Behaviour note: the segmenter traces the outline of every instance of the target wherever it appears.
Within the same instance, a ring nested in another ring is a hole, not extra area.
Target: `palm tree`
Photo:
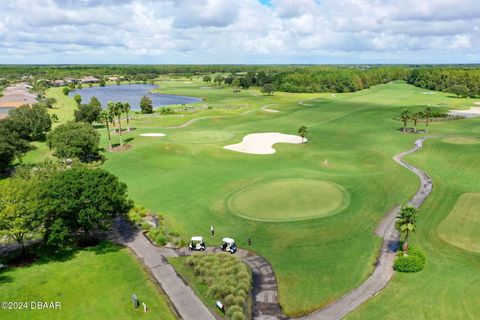
[[[422,115],[421,112],[413,112],[415,113],[411,114],[411,119],[414,123],[414,131],[416,134],[417,130],[417,124],[419,119]]]
[[[414,232],[416,228],[416,217],[417,209],[413,207],[407,206],[403,206],[400,211],[396,218],[397,219],[395,223],[396,229],[404,236],[403,249],[404,253],[408,253],[408,241],[410,232]]]
[[[405,109],[401,112],[400,117],[400,118],[404,125],[403,130],[404,134],[406,131],[406,127],[408,122],[411,118],[411,114],[409,110],[407,109]]]
[[[114,109],[115,110],[114,115],[117,117],[119,129],[120,142],[120,146],[123,146],[122,132],[121,121],[121,117],[123,113],[123,103],[121,102],[116,102],[114,106],[115,106]]]
[[[123,102],[123,112],[127,113],[126,114],[127,128],[128,132],[130,132],[129,119],[129,111],[131,110],[131,106],[130,106],[129,102],[125,102],[124,104]]]
[[[109,123],[111,122],[111,118],[113,118],[109,110],[102,110],[99,116],[99,122],[106,125],[109,143],[109,149],[112,149],[111,138],[111,136],[109,128]]]
[[[107,109],[109,112],[111,116],[110,120],[111,120],[112,125],[114,129],[114,132],[117,132],[115,122],[114,116],[115,114],[115,103],[110,101],[109,100],[107,107],[108,105]]]
[[[432,108],[430,107],[426,107],[423,113],[423,116],[425,117],[426,123],[427,128],[429,124],[429,119],[432,115]]]
[[[308,130],[306,126],[302,125],[298,130],[298,134],[302,137],[302,144],[304,141],[305,137],[308,132]]]

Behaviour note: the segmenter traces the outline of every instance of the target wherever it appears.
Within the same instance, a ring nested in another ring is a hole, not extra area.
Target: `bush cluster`
[[[397,252],[397,257],[394,263],[394,270],[401,272],[416,272],[420,271],[424,268],[426,260],[425,256],[422,251],[416,248],[410,248],[407,254],[405,254],[401,251]]]
[[[208,286],[207,294],[212,298],[220,301],[224,304],[227,318],[233,320],[241,320],[248,319],[251,307],[250,294],[252,279],[251,274],[247,266],[236,257],[228,254],[217,254],[207,253],[209,254],[193,255],[186,259],[186,265],[192,268],[195,275],[199,277],[200,281]]]
[[[178,247],[186,246],[186,241],[181,237],[179,233],[174,230],[167,224],[165,218],[160,214],[155,214],[143,207],[134,207],[128,214],[128,218],[131,222],[140,227],[146,236],[154,243],[159,246],[163,246],[170,243]],[[147,221],[152,221],[154,216],[158,218],[158,227],[155,227]]]

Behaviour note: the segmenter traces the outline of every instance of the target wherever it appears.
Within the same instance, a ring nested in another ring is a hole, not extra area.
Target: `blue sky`
[[[480,63],[480,6],[477,0],[226,0],[159,0],[153,1],[131,0],[17,0],[0,2],[0,63],[131,63],[156,64],[189,63],[242,63],[246,64],[305,63],[321,64],[358,63]]]

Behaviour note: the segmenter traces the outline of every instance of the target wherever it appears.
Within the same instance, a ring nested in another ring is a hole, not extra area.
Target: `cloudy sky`
[[[0,2],[0,63],[219,63],[408,63],[480,63],[480,0],[176,0],[143,1],[139,0],[12,0]]]

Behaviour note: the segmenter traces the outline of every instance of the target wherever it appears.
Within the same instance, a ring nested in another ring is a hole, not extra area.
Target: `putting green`
[[[346,208],[350,201],[349,193],[341,186],[332,182],[319,180],[296,178],[290,178],[288,179],[280,179],[257,183],[247,187],[234,194],[227,202],[228,207],[231,212],[237,215],[248,219],[275,222],[309,219],[329,216],[338,213]]]
[[[176,142],[187,143],[215,143],[220,142],[231,139],[235,134],[231,132],[222,131],[218,130],[203,130],[201,131],[185,131],[175,132],[169,135],[168,140]]]
[[[446,241],[456,246],[469,251],[480,252],[480,233],[478,232],[480,229],[480,193],[463,193],[458,199],[452,210],[447,217],[442,223],[439,228],[440,237]]]
[[[441,141],[448,143],[453,144],[478,144],[480,143],[480,139],[473,137],[447,137],[449,138],[445,138]]]

